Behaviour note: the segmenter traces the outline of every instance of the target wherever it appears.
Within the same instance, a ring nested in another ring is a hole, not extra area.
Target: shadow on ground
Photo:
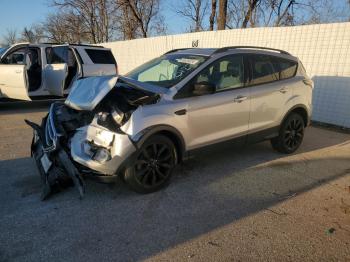
[[[340,156],[335,153],[349,146],[349,136],[344,135],[338,136],[333,132],[312,127],[300,152],[287,158],[283,155],[273,152],[267,142],[236,150],[227,146],[205,152],[179,166],[171,184],[166,190],[147,195],[139,195],[128,190],[122,182],[112,185],[101,184],[88,180],[86,196],[83,200],[79,200],[77,191],[73,188],[52,197],[49,201],[39,202],[40,188],[39,177],[31,158],[8,160],[0,162],[1,211],[0,228],[0,261],[12,260],[39,261],[49,260],[72,261],[125,261],[145,259],[232,222],[276,205],[292,195],[302,193],[350,173],[349,156]],[[307,152],[313,153],[316,149],[321,152],[313,155],[301,154]]]

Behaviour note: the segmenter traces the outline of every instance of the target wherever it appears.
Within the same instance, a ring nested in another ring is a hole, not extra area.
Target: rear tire
[[[304,128],[305,124],[302,116],[296,113],[291,113],[283,122],[280,128],[279,135],[271,140],[271,144],[273,148],[279,152],[283,153],[288,154],[295,152],[300,146],[302,142],[304,135]]]
[[[173,172],[173,170],[176,164],[176,149],[172,141],[164,135],[154,135],[147,140],[141,147],[127,166],[124,173],[124,177],[125,181],[132,190],[143,194],[155,192],[168,185]]]

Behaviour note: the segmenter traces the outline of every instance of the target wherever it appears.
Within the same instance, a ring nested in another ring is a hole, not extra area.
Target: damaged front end
[[[42,121],[40,126],[27,120],[24,121],[34,129],[34,135],[31,148],[32,156],[35,160],[39,170],[43,184],[42,200],[46,199],[51,194],[72,185],[77,187],[81,198],[84,193],[84,176],[90,176],[107,180],[113,180],[118,174],[124,161],[136,151],[134,143],[123,127],[130,119],[134,111],[140,106],[158,102],[159,94],[136,88],[125,81],[116,77],[104,77],[87,78],[77,81],[71,93],[65,102],[56,102],[51,105],[48,115]]]

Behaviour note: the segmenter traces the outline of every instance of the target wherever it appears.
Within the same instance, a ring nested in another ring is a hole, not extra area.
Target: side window
[[[281,58],[277,57],[272,57],[272,62],[276,72],[277,72],[280,80],[287,79],[292,77],[295,75],[297,68],[297,62]]]
[[[23,48],[15,50],[2,59],[2,63],[5,64],[15,64],[22,65],[26,62],[25,61],[26,48]]]
[[[110,50],[89,49],[85,49],[86,52],[91,60],[94,64],[116,64],[115,58]]]
[[[68,48],[65,46],[60,46],[58,47],[52,47],[46,48],[46,55],[47,63],[50,64],[60,64],[67,63],[68,57]]]
[[[196,76],[186,85],[181,89],[175,97],[177,99],[182,98],[189,97],[193,96],[194,85],[198,83],[208,83],[214,85],[217,92],[243,87],[244,85],[244,60],[242,55],[236,55],[232,56],[227,56],[216,61],[215,61],[204,69]]]
[[[269,56],[263,55],[252,55],[250,56],[251,66],[252,75],[251,78],[250,85],[255,85],[267,83],[279,80],[278,74],[275,70],[273,66]]]
[[[216,87],[216,91],[220,91],[230,89],[239,88],[244,86],[244,71],[243,56],[237,55],[235,56],[231,56],[225,57],[216,61],[206,68],[200,72],[194,80],[193,84],[203,82],[208,82],[212,84]]]

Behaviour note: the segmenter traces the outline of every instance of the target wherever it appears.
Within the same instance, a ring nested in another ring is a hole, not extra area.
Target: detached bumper
[[[45,141],[46,139],[44,129],[46,121],[44,120],[42,126],[39,126],[34,123],[27,121],[25,122],[34,129],[34,133],[31,148],[31,154],[35,161],[39,171],[43,187],[41,198],[43,201],[52,193],[60,190],[73,184],[77,187],[81,198],[84,194],[84,184],[79,172],[63,148],[61,148],[57,143],[54,148],[48,147]]]

